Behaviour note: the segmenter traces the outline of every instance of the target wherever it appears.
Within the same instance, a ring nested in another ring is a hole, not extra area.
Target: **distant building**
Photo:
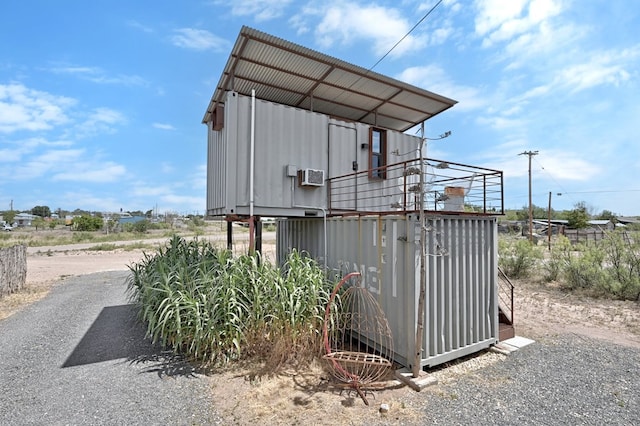
[[[147,218],[143,216],[133,216],[129,215],[125,217],[120,217],[118,221],[119,224],[125,224],[129,223],[134,224],[141,221],[146,220]]]
[[[28,227],[32,226],[32,223],[38,216],[28,213],[17,213],[14,218],[14,222],[15,226],[22,227]]]

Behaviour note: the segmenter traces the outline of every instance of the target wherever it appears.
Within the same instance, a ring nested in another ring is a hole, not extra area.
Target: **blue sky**
[[[0,209],[28,210],[37,205],[73,210],[77,208],[94,211],[149,210],[157,207],[159,212],[204,213],[206,185],[206,127],[200,122],[240,29],[246,25],[367,68],[374,66],[438,1],[249,0],[64,2],[20,0],[0,5]],[[459,101],[457,106],[426,122],[427,137],[451,131],[449,139],[429,143],[428,157],[504,170],[506,208],[521,208],[528,204],[528,160],[523,151],[540,151],[532,158],[533,204],[546,207],[550,191],[554,210],[570,209],[584,201],[594,214],[606,210],[623,215],[640,215],[640,146],[637,135],[640,118],[640,3],[633,0],[445,0],[373,70]]]

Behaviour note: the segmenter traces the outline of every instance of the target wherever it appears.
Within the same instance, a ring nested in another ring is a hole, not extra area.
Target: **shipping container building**
[[[512,293],[501,297],[497,263],[497,216],[503,213],[502,171],[426,157],[424,135],[416,131],[426,120],[456,105],[453,100],[244,26],[235,44],[202,121],[208,127],[207,188],[207,215],[249,222],[253,234],[259,217],[278,217],[276,249],[280,262],[291,249],[305,250],[329,269],[342,273],[361,271],[365,284],[376,297],[390,322],[395,340],[394,361],[407,366],[413,366],[421,276],[424,272],[427,284],[420,366],[433,366],[488,347],[513,334]],[[426,228],[424,242],[421,237],[423,222]]]

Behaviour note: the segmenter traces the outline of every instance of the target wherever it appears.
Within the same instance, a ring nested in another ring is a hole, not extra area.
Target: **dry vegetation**
[[[438,378],[440,385],[429,387],[419,394],[390,380],[385,388],[369,392],[370,406],[365,406],[358,395],[333,384],[321,365],[314,364],[273,374],[265,374],[260,365],[247,365],[224,371],[213,372],[206,377],[211,383],[212,399],[226,422],[232,424],[360,424],[367,423],[424,424],[423,393],[427,392],[443,397],[453,397],[445,394],[441,385],[505,359],[503,355],[485,352],[444,366],[432,372]],[[517,334],[543,342],[566,332],[608,340],[613,343],[632,346],[640,348],[640,307],[637,302],[594,299],[575,292],[566,292],[553,283],[546,284],[535,278],[516,281],[516,304],[515,317]],[[126,270],[128,265],[141,259],[144,248],[125,250],[125,242],[113,242],[114,247],[104,247],[98,250],[75,250],[71,247],[32,249],[28,255],[27,289],[0,300],[0,319],[46,295],[49,288],[66,275],[79,275],[108,270]],[[265,240],[265,253],[273,260],[273,244]],[[390,405],[390,412],[382,415],[378,410],[382,403]],[[246,245],[240,242],[237,249],[246,250]],[[158,242],[146,242],[151,247]]]

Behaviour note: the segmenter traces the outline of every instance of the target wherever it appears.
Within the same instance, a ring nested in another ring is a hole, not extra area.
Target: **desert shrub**
[[[315,261],[295,251],[290,254],[282,269],[262,261],[258,255],[245,255],[234,258],[230,251],[215,248],[209,242],[187,241],[179,237],[174,237],[153,255],[145,254],[140,262],[130,266],[128,285],[131,299],[139,305],[141,319],[147,323],[147,332],[153,340],[198,360],[222,364],[245,357],[255,356],[261,359],[278,363],[319,352],[324,311],[333,285]]]
[[[542,264],[543,278],[545,282],[557,281],[561,279],[564,270],[570,262],[571,255],[573,248],[569,239],[562,235],[559,235],[553,247],[552,246],[550,257]]]
[[[640,242],[625,241],[620,233],[613,233],[601,242],[601,249],[604,253],[604,267],[605,277],[596,285],[598,290],[619,299],[636,300],[640,300]]]
[[[569,256],[562,272],[563,283],[566,288],[573,289],[593,289],[605,278],[603,269],[604,257],[604,253],[598,245],[576,245],[577,250],[573,254]]]
[[[499,254],[498,262],[500,267],[507,276],[511,278],[524,278],[530,276],[532,270],[538,263],[542,256],[541,250],[536,246],[532,244],[527,240],[520,239],[516,240],[508,239],[501,239],[498,246]]]
[[[84,215],[77,217],[73,218],[72,223],[72,229],[76,231],[93,231],[100,230],[103,226],[103,220],[101,217]]]

